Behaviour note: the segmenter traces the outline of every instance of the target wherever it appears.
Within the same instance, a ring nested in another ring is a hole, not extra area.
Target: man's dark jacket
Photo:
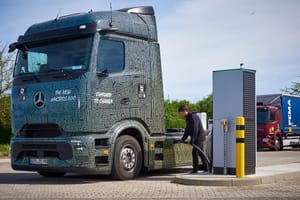
[[[188,136],[192,137],[191,138],[191,144],[195,144],[196,145],[202,143],[205,139],[205,132],[202,126],[200,119],[196,113],[190,112],[189,112],[186,118],[186,128],[184,134],[182,138],[183,141],[187,139]]]

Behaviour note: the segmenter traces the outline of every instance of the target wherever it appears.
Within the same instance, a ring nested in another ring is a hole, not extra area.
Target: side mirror
[[[10,53],[14,51],[15,51],[15,50],[17,47],[17,42],[10,44],[9,47],[9,51],[8,52]]]
[[[109,75],[108,69],[104,69],[104,70],[100,72],[96,72],[97,74],[97,76],[102,77],[108,77]]]

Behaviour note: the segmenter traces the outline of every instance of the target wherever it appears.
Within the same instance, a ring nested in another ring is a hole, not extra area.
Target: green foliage
[[[12,59],[14,56],[14,54],[10,54],[8,55],[4,52],[6,52],[6,44],[0,51],[0,96],[4,96],[2,95],[7,94],[7,91],[9,91],[12,85],[12,81],[13,67],[14,60]]]
[[[9,143],[11,137],[12,137],[11,129],[11,125],[10,106],[10,96],[3,96],[1,97],[0,98],[0,144],[5,144]]]
[[[178,107],[181,105],[187,105],[188,102],[184,101],[172,101],[172,102],[167,100],[166,102],[165,100],[165,110],[166,124],[166,128],[181,128],[185,127],[185,120],[181,117],[179,116],[178,111]]]
[[[8,144],[0,144],[0,157],[5,156],[3,157],[8,157],[9,155],[10,148]]]
[[[206,112],[207,114],[207,119],[213,119],[213,97],[212,95],[208,95],[208,96],[197,102],[197,104],[199,107],[199,111],[202,112]]]
[[[13,66],[14,60],[13,62],[14,54],[5,54],[7,45],[4,45],[0,50],[0,144],[4,144],[9,143],[10,139],[12,135],[11,130],[11,126],[10,105],[10,96],[7,95],[12,85],[12,80]]]
[[[300,83],[298,82],[292,82],[292,85],[289,89],[288,87],[284,89],[281,89],[282,92],[293,95],[300,95]]]
[[[202,112],[206,112],[207,114],[208,119],[212,119],[212,95],[210,95],[195,103],[189,103],[191,102],[184,100],[180,101],[174,100],[176,101],[168,101],[170,100],[165,101],[165,106],[166,124],[166,128],[184,128],[185,126],[185,119],[179,116],[178,109],[182,104],[186,106],[192,111]]]

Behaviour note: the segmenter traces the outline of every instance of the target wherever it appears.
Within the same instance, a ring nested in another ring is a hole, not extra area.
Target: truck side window
[[[275,121],[275,113],[276,112],[272,111],[270,113],[270,121]]]
[[[100,43],[98,51],[98,66],[97,71],[101,72],[107,69],[108,73],[113,73],[122,71],[124,68],[124,46],[123,42],[108,40],[101,40]]]

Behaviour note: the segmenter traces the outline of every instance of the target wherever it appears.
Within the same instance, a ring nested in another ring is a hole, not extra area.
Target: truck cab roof
[[[122,35],[150,41],[157,41],[157,33],[154,12],[153,8],[150,6],[143,6],[141,7],[134,7],[111,11],[99,11],[95,12],[91,11],[87,13],[79,13],[58,17],[52,20],[35,24],[28,28],[24,35],[19,36],[18,41],[10,45],[9,51],[11,52],[25,43],[37,42],[53,38],[64,37],[71,37],[86,34],[91,34],[97,32],[104,33],[111,32]]]

